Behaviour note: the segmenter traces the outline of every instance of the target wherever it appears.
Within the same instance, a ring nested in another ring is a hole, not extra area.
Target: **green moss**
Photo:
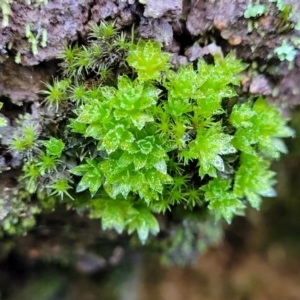
[[[35,215],[41,212],[41,210],[38,205],[34,203],[30,199],[32,195],[25,191],[20,189],[12,189],[6,188],[1,192],[0,203],[0,238],[5,234],[12,235],[25,235],[29,229],[31,229],[35,224]]]
[[[0,117],[0,127],[5,127],[7,124],[6,118],[5,120],[3,117]],[[1,101],[0,104],[0,111],[3,106],[3,104]],[[1,139],[1,134],[0,137]]]
[[[244,17],[248,19],[249,18],[254,18],[258,17],[262,15],[266,12],[266,6],[262,4],[249,4],[247,7],[246,11],[244,13]]]
[[[44,121],[46,133],[54,135],[49,140],[39,141],[31,157],[25,155],[23,182],[28,191],[57,196],[70,207],[87,210],[92,218],[101,218],[103,229],[115,229],[120,233],[125,230],[130,234],[136,231],[143,244],[150,234],[158,234],[159,224],[153,213],[162,214],[166,211],[183,211],[180,218],[185,219],[186,212],[194,212],[199,222],[210,218],[231,220],[237,214],[241,214],[248,205],[259,208],[262,196],[273,196],[274,173],[269,170],[270,161],[287,151],[281,138],[292,136],[293,132],[288,126],[276,107],[268,105],[264,98],[252,99],[245,103],[240,100],[234,86],[239,85],[238,74],[247,67],[230,53],[223,59],[216,57],[213,65],[202,60],[195,66],[184,66],[175,71],[169,62],[170,54],[162,51],[160,43],[149,41],[131,42],[111,24],[102,23],[98,26],[92,26],[89,41],[85,46],[66,46],[61,56],[65,78],[46,84],[45,103],[49,110],[57,113],[55,129]]]
[[[282,61],[286,60],[290,62],[294,61],[295,58],[298,52],[296,48],[285,40],[284,40],[281,45],[275,48],[274,52],[278,57],[278,58]]]

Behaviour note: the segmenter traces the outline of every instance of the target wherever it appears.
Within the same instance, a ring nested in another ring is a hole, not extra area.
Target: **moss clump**
[[[102,23],[91,28],[89,43],[84,46],[67,46],[61,55],[64,78],[54,80],[53,84],[47,84],[45,104],[54,115],[53,123],[49,124],[43,118],[44,130],[32,151],[32,157],[26,157],[21,182],[30,193],[59,196],[63,202],[76,209],[89,211],[91,218],[101,218],[103,229],[115,228],[119,233],[126,229],[129,233],[136,231],[143,244],[151,233],[156,235],[159,231],[159,224],[154,214],[162,214],[170,210],[170,218],[188,219],[191,214],[199,223],[211,218],[218,220],[224,218],[230,223],[234,215],[241,214],[248,205],[259,209],[262,196],[273,196],[274,173],[268,169],[271,161],[287,151],[281,138],[292,136],[293,132],[286,124],[276,107],[268,105],[264,98],[252,99],[246,102],[239,98],[234,87],[239,84],[237,74],[246,67],[230,53],[223,59],[215,56],[213,65],[199,59],[196,66],[189,65],[174,71],[169,62],[170,54],[162,51],[160,43],[151,41],[130,41],[111,24]]]

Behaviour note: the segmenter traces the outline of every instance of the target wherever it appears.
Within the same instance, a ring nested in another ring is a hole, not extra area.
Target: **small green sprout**
[[[0,127],[5,127],[7,125],[7,121],[2,117],[0,117]],[[2,109],[3,105],[2,101],[1,103],[0,101],[0,111]],[[1,138],[1,134],[0,136]]]
[[[93,49],[83,46],[81,50],[77,53],[74,65],[77,71],[77,75],[80,76],[84,76],[89,70],[93,68],[95,61],[94,63],[95,54],[93,50]]]
[[[278,58],[282,61],[286,60],[290,62],[294,61],[295,58],[298,52],[297,49],[296,49],[285,40],[284,40],[281,45],[275,48],[274,51],[276,55],[277,53]]]
[[[198,206],[200,207],[203,205],[204,201],[204,199],[202,191],[198,188],[193,186],[189,186],[189,187],[183,194],[186,200],[188,206],[193,208]]]
[[[31,161],[33,162],[29,162],[25,163],[22,170],[23,170],[23,174],[20,178],[21,180],[25,180],[26,184],[25,186],[26,190],[30,193],[32,193],[36,192],[38,179],[40,175],[40,170],[36,161]]]
[[[60,106],[61,106],[63,102],[67,100],[67,92],[69,81],[67,80],[62,80],[60,81],[56,79],[54,79],[53,84],[45,83],[47,90],[43,90],[39,92],[43,94],[47,95],[43,102],[51,108],[54,107],[57,112]]]
[[[91,31],[89,35],[90,38],[101,39],[109,39],[114,37],[118,32],[116,28],[114,23],[102,22],[101,21],[100,25],[94,24],[90,25],[90,29]]]
[[[51,171],[56,169],[57,162],[57,158],[54,156],[48,155],[50,154],[41,153],[39,158],[39,162],[36,164],[39,166],[39,170],[42,175],[44,175],[47,171]]]
[[[79,47],[75,45],[76,46],[65,45],[63,51],[58,54],[57,58],[62,60],[63,74],[66,76],[71,77],[75,76],[75,75],[77,72],[75,64],[76,64],[77,56],[79,51]]]
[[[40,44],[44,49],[47,45],[47,30],[45,29],[39,29],[38,33],[35,36],[31,30],[31,28],[32,24],[28,23],[25,27],[25,34],[28,41],[31,45],[31,48],[33,55],[37,55],[38,53],[38,46],[39,42]]]
[[[108,80],[111,76],[112,74],[111,70],[106,66],[101,66],[99,69],[99,75],[101,80],[104,81]]]
[[[82,103],[84,100],[85,95],[86,97],[86,89],[84,85],[82,84],[77,84],[79,85],[72,86],[70,89],[70,99],[78,103]]]
[[[2,0],[1,4],[2,18],[2,25],[3,27],[7,27],[9,22],[9,16],[11,15],[11,11],[10,4],[12,4],[14,0]]]
[[[128,230],[128,233],[131,234],[135,231],[137,231],[138,236],[142,244],[146,244],[145,243],[150,233],[154,235],[156,235],[159,231],[159,224],[157,220],[154,216],[149,210],[147,206],[143,204],[139,204],[134,207],[138,213],[133,215],[133,216],[129,221],[127,226]]]
[[[281,11],[280,16],[283,21],[286,22],[288,21],[290,16],[291,16],[292,11],[292,7],[289,5],[285,4],[280,11]]]
[[[215,178],[206,185],[201,188],[205,193],[205,199],[209,202],[208,209],[214,211],[215,216],[216,220],[220,220],[223,216],[227,222],[230,223],[234,215],[238,214],[245,209],[245,206],[239,198],[231,189],[231,180],[226,180],[219,178]]]
[[[75,199],[69,194],[68,190],[72,188],[70,184],[70,180],[69,178],[65,176],[61,176],[53,181],[50,185],[47,186],[47,188],[51,190],[51,191],[50,195],[54,195],[60,197],[62,200],[64,197],[64,195],[66,195],[73,200]]]
[[[114,41],[114,45],[117,49],[124,50],[128,50],[128,49],[130,45],[130,44],[127,40],[126,34],[122,33],[121,34],[117,36],[117,37]]]
[[[101,161],[90,160],[92,159],[86,159],[86,164],[82,164],[70,170],[71,173],[78,176],[82,176],[82,178],[78,184],[76,190],[78,192],[85,191],[83,190],[89,189],[90,192],[92,196],[93,197],[97,192],[103,183],[104,180],[102,172],[100,168],[99,163]]]
[[[47,31],[48,30],[44,29],[42,31],[42,36],[41,43],[40,43],[43,48],[45,48],[47,45]]]
[[[65,146],[64,142],[60,139],[57,139],[53,137],[52,137],[47,141],[46,141],[43,143],[46,148],[46,151],[47,155],[55,157],[60,157],[63,150]]]
[[[248,19],[251,18],[256,18],[264,14],[266,10],[266,6],[262,4],[249,4],[247,7],[246,11],[244,13],[244,17]]]
[[[37,135],[37,129],[36,125],[33,125],[32,123],[25,121],[23,125],[20,129],[17,129],[17,132],[13,134],[12,138],[10,142],[10,149],[17,152],[22,153],[29,150],[33,150],[36,149]]]
[[[157,42],[147,42],[140,40],[136,45],[132,45],[130,50],[127,59],[128,64],[136,70],[141,81],[149,80],[154,80],[159,79],[160,75],[161,75],[161,71],[166,71],[170,66],[168,62],[171,56],[170,54],[161,51],[161,45]]]
[[[21,53],[22,52],[18,51],[15,57],[15,63],[20,64],[21,62]]]
[[[186,150],[181,154],[186,161],[192,159],[198,159],[200,167],[199,170],[199,176],[202,178],[207,174],[212,177],[217,177],[217,170],[223,172],[225,167],[221,154],[232,154],[236,152],[236,150],[231,143],[232,137],[222,132],[222,128],[220,123],[215,123],[215,125],[207,129],[201,128],[198,132],[195,140],[191,141],[187,150]]]
[[[31,48],[33,55],[37,55],[38,53],[38,47],[37,49],[38,44],[38,40],[36,36],[31,32],[31,25],[29,22],[25,27],[25,34],[27,38],[29,43],[31,44]]]

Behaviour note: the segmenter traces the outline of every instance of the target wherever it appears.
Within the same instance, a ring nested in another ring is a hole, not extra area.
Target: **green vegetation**
[[[10,6],[13,2],[13,0],[2,0],[1,4],[2,20],[2,26],[4,27],[8,26],[9,21],[9,17],[11,13],[11,9]]]
[[[284,2],[284,0],[269,0],[269,2],[271,2],[275,3],[277,8],[279,11],[283,11],[286,5]]]
[[[298,51],[297,50],[294,46],[290,44],[285,40],[284,40],[280,46],[276,47],[274,51],[275,53],[281,61],[282,61],[286,60],[290,62],[294,61]]]
[[[34,35],[31,30],[31,24],[26,24],[25,29],[25,34],[28,41],[31,45],[31,50],[34,56],[38,54],[38,47],[37,49],[39,42],[42,47],[46,47],[47,43],[47,30],[45,29],[41,30],[36,34],[38,35]],[[39,41],[40,39],[40,43]]]
[[[247,20],[248,18],[248,31],[251,32],[253,31],[253,27],[255,23],[254,23],[253,19],[255,19],[265,14],[267,10],[267,9],[266,5],[258,3],[256,4],[249,3],[244,13],[244,16]]]
[[[262,4],[249,4],[247,7],[246,11],[244,13],[244,17],[248,19],[250,18],[254,18],[258,17],[262,15],[266,12],[266,6]]]
[[[0,233],[1,238],[4,234],[13,235],[22,235],[26,234],[28,230],[32,228],[35,224],[35,215],[40,213],[41,209],[38,205],[29,200],[32,196],[27,192],[21,189],[17,190],[12,188],[5,188],[2,192],[0,198],[0,226],[1,224]]]
[[[1,1],[1,5],[2,19],[2,25],[3,27],[7,27],[9,23],[9,16],[10,16],[12,12],[11,9],[11,5],[16,2],[18,1],[14,0],[3,0]],[[47,4],[48,2],[48,0],[37,0],[33,1],[29,0],[22,0],[19,2],[24,2],[25,4],[30,6],[31,5],[40,6],[38,5]]]
[[[0,127],[2,127],[6,126],[7,122],[6,121],[3,117],[0,117]],[[3,104],[4,103],[0,102],[0,111],[3,106]]]
[[[270,162],[287,151],[281,138],[293,136],[293,131],[289,128],[276,107],[268,105],[264,98],[250,99],[246,102],[239,98],[235,88],[239,83],[238,75],[246,66],[229,53],[224,59],[216,56],[212,65],[200,59],[196,65],[183,66],[175,71],[169,62],[171,55],[162,51],[160,43],[151,41],[129,41],[124,33],[119,33],[113,24],[92,25],[88,44],[81,46],[66,46],[62,55],[63,78],[54,80],[52,84],[46,84],[44,103],[51,118],[45,115],[38,122],[39,126],[28,119],[21,120],[11,139],[10,150],[23,154],[23,173],[20,179],[20,187],[30,194],[36,194],[42,207],[52,208],[58,200],[79,211],[88,211],[91,218],[101,218],[103,229],[114,229],[120,233],[125,230],[130,234],[136,231],[141,242],[145,243],[149,235],[159,233],[159,224],[155,216],[170,211],[170,217],[182,221],[194,220],[199,223],[212,219],[217,221],[224,218],[229,223],[235,215],[242,215],[247,205],[259,209],[262,196],[275,196],[273,186],[275,173],[269,170]]]
[[[29,23],[25,25],[24,31],[25,35],[30,45],[32,54],[37,56],[38,52],[38,45],[44,48],[47,46],[47,38],[48,34],[46,28],[40,28],[37,33],[32,32],[31,28],[33,24]],[[14,0],[2,0],[1,3],[0,10],[2,14],[2,27],[7,27],[9,24],[9,17],[12,13],[11,6],[18,1]],[[48,1],[46,0],[37,0],[33,1],[29,0],[20,0],[19,2],[23,3],[28,6],[33,6],[38,7],[43,4],[47,5]],[[15,59],[15,63],[21,63],[21,54],[20,47],[16,54]],[[12,42],[7,48],[10,49],[12,46]]]
[[[254,5],[251,1],[248,5],[244,13],[244,17],[248,20],[248,31],[252,33],[254,26],[256,29],[258,34],[263,37],[265,33],[260,29],[256,19],[264,15],[271,15],[276,18],[275,27],[277,34],[285,33],[289,32],[293,30],[299,30],[300,26],[300,22],[298,17],[294,14],[292,5],[288,4],[283,0],[269,0],[269,4],[261,4],[258,0]],[[299,38],[297,34],[293,34],[283,39],[281,45],[275,48],[274,52],[281,61],[286,61],[290,62],[289,67],[293,66],[293,62],[297,54],[300,45]]]

